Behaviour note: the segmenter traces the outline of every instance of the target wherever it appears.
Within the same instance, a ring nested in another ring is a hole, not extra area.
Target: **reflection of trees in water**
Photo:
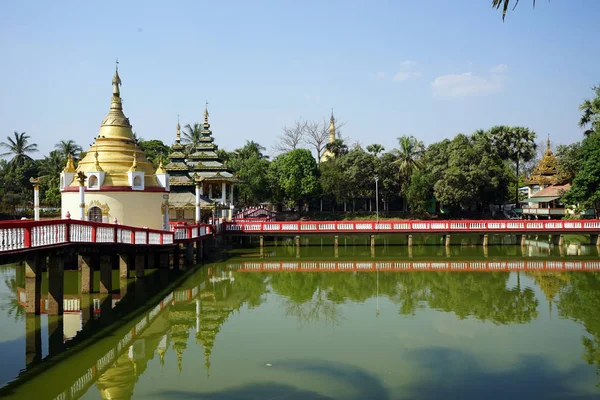
[[[584,353],[583,357],[586,362],[591,365],[595,365],[597,373],[600,378],[600,273],[572,273],[564,274],[569,278],[560,288],[559,292],[558,309],[560,315],[576,321],[582,324],[586,330],[589,336],[583,336],[581,340],[584,348]],[[597,386],[600,387],[600,380]]]
[[[8,264],[0,267],[0,270],[4,276],[4,283],[6,287],[10,292],[1,294],[0,306],[0,310],[10,317],[13,317],[15,321],[22,321],[25,317],[25,308],[19,304],[18,286],[22,285],[23,283],[18,281],[22,280],[22,272],[23,267],[15,264]]]
[[[375,296],[377,285],[380,296],[385,296],[399,306],[399,313],[405,315],[414,315],[418,309],[427,306],[442,311],[455,313],[461,319],[472,317],[482,320],[487,320],[497,324],[524,323],[536,318],[538,302],[532,289],[518,287],[506,288],[510,273],[478,273],[424,272],[402,273],[383,272],[377,273],[311,273],[281,272],[270,275],[270,284],[275,292],[288,298],[287,311],[288,315],[295,315],[307,323],[322,318],[335,322],[339,317],[335,306],[348,300],[362,302]]]

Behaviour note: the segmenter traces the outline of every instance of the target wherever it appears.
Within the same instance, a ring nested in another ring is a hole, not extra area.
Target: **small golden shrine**
[[[539,163],[533,171],[529,178],[524,181],[527,186],[539,185],[541,190],[545,187],[562,183],[558,171],[556,158],[551,150],[550,141],[548,137],[547,144],[547,148],[542,158]]]

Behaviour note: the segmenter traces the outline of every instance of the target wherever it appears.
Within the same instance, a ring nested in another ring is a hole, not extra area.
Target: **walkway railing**
[[[86,244],[108,244],[147,245],[152,246],[171,245],[183,240],[207,237],[213,233],[210,225],[188,225],[176,228],[172,231],[165,231],[145,228],[67,219],[61,220],[48,220],[42,221],[24,220],[0,221],[0,253],[62,245],[73,243]]]
[[[378,223],[373,221],[311,221],[289,222],[227,222],[225,227],[227,233],[245,233],[250,234],[271,233],[288,234],[311,233],[408,233],[492,233],[525,233],[530,232],[541,233],[546,232],[550,233],[573,232],[600,232],[600,221],[518,221],[478,220],[468,221],[464,220],[450,221],[419,221],[400,220],[396,221],[382,221]]]

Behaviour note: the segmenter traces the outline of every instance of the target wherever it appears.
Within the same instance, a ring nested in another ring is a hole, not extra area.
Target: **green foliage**
[[[144,152],[147,158],[153,165],[155,169],[158,167],[160,159],[165,166],[168,162],[169,146],[165,145],[162,141],[158,140],[144,140],[139,142],[140,147]]]
[[[579,123],[580,128],[585,128],[590,127],[585,132],[585,134],[589,134],[595,132],[600,132],[600,85],[592,86],[595,96],[592,100],[587,99],[581,104],[579,108],[582,113]]]
[[[14,139],[8,136],[6,142],[0,142],[0,148],[4,148],[7,152],[0,154],[0,157],[4,157],[8,156],[12,158],[9,163],[9,168],[12,169],[23,166],[28,161],[33,161],[29,154],[33,153],[38,151],[37,144],[30,144],[29,141],[30,137],[25,132],[19,133],[15,131],[14,134]]]
[[[225,155],[228,165],[234,169],[241,182],[236,186],[237,196],[244,206],[257,205],[271,197],[271,189],[267,178],[269,167],[268,157],[262,153],[266,148],[253,141],[247,141],[245,146]]]
[[[69,139],[67,140],[62,140],[54,146],[55,148],[66,161],[69,154],[73,155],[73,158],[78,159],[82,149],[74,140]]]
[[[277,186],[273,194],[275,200],[287,203],[291,207],[298,206],[300,209],[302,204],[318,194],[320,189],[317,173],[317,164],[310,151],[306,149],[296,149],[284,154],[277,156],[270,165],[268,179],[271,184]]]
[[[563,204],[576,205],[587,207],[593,207],[597,212],[600,207],[600,133],[594,132],[586,136],[582,142],[579,153],[580,159],[580,169],[573,181],[572,186],[564,195],[561,200]]]
[[[576,142],[569,145],[560,145],[557,147],[555,155],[557,160],[557,166],[560,182],[571,182],[581,167],[581,142]]]

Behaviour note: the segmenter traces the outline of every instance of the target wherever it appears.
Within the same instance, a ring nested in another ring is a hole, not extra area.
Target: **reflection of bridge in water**
[[[143,314],[133,318],[123,326],[109,327],[114,330],[107,335],[104,329],[97,331],[87,329],[83,322],[88,311],[82,304],[89,304],[100,321],[111,316],[104,305],[108,302],[116,313],[119,295],[115,295],[110,301],[97,295],[91,302],[83,299],[92,295],[66,295],[65,300],[65,322],[64,333],[61,325],[57,332],[49,330],[49,336],[54,335],[54,350],[49,352],[50,358],[41,361],[42,333],[39,325],[40,315],[27,315],[26,352],[29,365],[15,380],[0,390],[0,396],[13,393],[14,388],[22,398],[39,398],[36,388],[43,387],[48,398],[61,399],[75,399],[81,397],[95,382],[103,398],[130,398],[138,376],[144,372],[150,360],[157,351],[163,365],[165,352],[171,345],[177,354],[179,368],[190,330],[196,330],[196,342],[202,344],[206,359],[206,368],[210,368],[210,353],[216,334],[229,313],[240,306],[244,299],[237,299],[236,294],[226,288],[233,282],[232,274],[213,276],[157,298]],[[74,343],[72,349],[67,350],[67,357],[76,357],[76,362],[54,364],[52,356],[59,354],[57,340],[59,336],[64,343]],[[125,294],[124,301],[136,295],[141,295],[140,302],[150,296],[147,286]],[[67,328],[66,323],[70,316],[82,321],[80,326]],[[90,340],[89,335],[99,335],[97,341],[88,348],[83,348]],[[223,303],[222,296],[230,297]],[[99,328],[106,328],[107,324],[101,324]],[[74,335],[68,335],[67,331],[74,331]],[[48,344],[52,346],[52,337]]]
[[[379,262],[359,261],[360,262],[346,261],[310,261],[304,262],[284,261],[227,263],[227,268],[237,272],[371,272],[377,271],[386,272],[448,271],[461,272],[486,272],[535,271],[557,272],[572,271],[600,271],[600,261],[530,260],[496,260],[490,261],[456,260],[452,261],[430,260],[409,261],[405,260],[391,260]]]

